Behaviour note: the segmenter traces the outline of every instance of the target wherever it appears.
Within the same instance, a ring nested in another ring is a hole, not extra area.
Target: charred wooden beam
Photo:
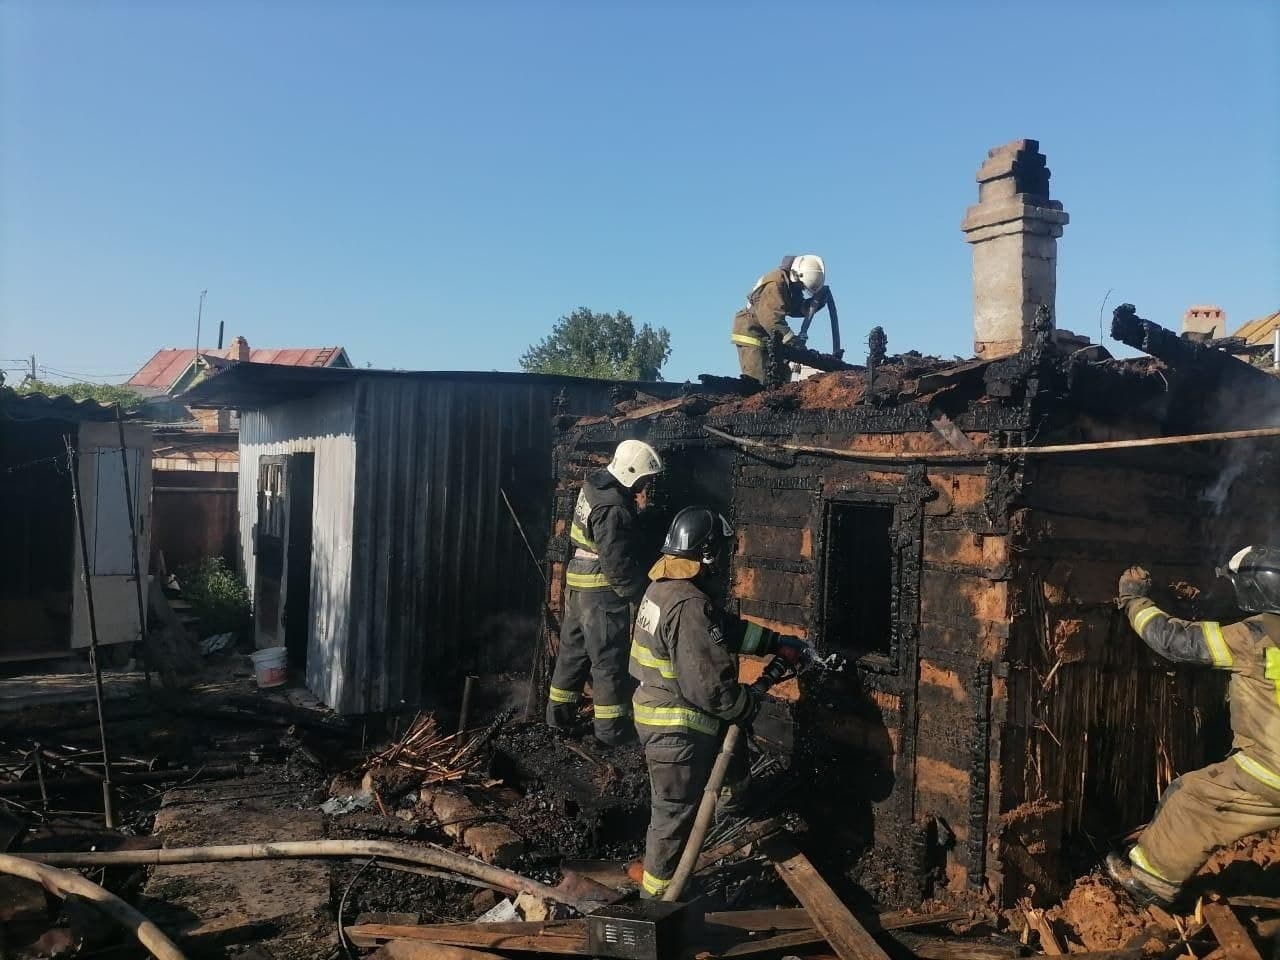
[[[1221,387],[1244,387],[1275,399],[1280,399],[1280,380],[1230,354],[1206,344],[1183,338],[1174,332],[1138,316],[1134,305],[1125,303],[1117,307],[1113,313],[1111,335],[1117,340],[1161,360],[1179,372],[1208,380]]]

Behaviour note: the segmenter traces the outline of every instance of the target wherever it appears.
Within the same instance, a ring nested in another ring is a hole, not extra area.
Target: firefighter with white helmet
[[[631,683],[628,673],[630,605],[639,601],[648,585],[647,570],[652,557],[645,555],[635,526],[638,512],[636,497],[664,468],[660,456],[649,444],[636,440],[621,441],[607,467],[588,477],[577,498],[569,533],[575,551],[566,568],[564,607],[559,649],[549,689],[547,723],[563,733],[575,733],[584,684],[591,677],[595,738],[606,746],[615,746],[636,738],[630,708]]]
[[[1224,760],[1177,778],[1164,793],[1154,817],[1125,857],[1112,853],[1105,859],[1109,874],[1140,902],[1177,900],[1184,884],[1204,863],[1212,850],[1248,835],[1280,827],[1280,548],[1250,546],[1238,551],[1218,573],[1232,582],[1240,609],[1253,615],[1242,621],[1225,625],[1210,621],[1190,622],[1170,617],[1150,599],[1151,577],[1141,566],[1128,569],[1120,578],[1117,602],[1145,644],[1166,659],[1218,668],[1230,672],[1229,692],[1233,752]]]
[[[763,384],[767,380],[768,340],[776,334],[780,335],[782,342],[803,345],[805,341],[793,331],[787,322],[788,317],[809,318],[829,303],[831,297],[826,282],[825,265],[821,257],[814,254],[784,257],[780,266],[759,278],[748,296],[747,304],[734,317],[731,340],[737,348],[742,375]],[[784,362],[777,362],[772,372],[776,381],[785,382],[790,379],[790,370]]]

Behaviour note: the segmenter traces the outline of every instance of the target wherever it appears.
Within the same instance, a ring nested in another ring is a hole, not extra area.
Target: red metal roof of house
[[[193,361],[196,351],[190,348],[166,348],[160,350],[128,381],[128,385],[137,388],[168,391]],[[255,363],[312,367],[351,366],[342,346],[300,348],[251,348],[249,360]],[[228,358],[230,348],[201,350],[201,354],[222,359]]]

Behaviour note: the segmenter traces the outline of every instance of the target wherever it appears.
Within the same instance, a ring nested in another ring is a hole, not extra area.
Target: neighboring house
[[[235,505],[238,467],[237,424],[228,410],[192,411],[174,398],[178,393],[240,361],[296,368],[352,368],[346,350],[340,346],[291,348],[251,348],[245,338],[237,335],[226,349],[167,348],[160,350],[125,384],[148,398],[144,414],[158,426],[153,462],[156,499],[155,531],[152,540],[152,562],[170,571],[209,556],[221,556],[234,563],[237,538]]]
[[[21,395],[0,387],[0,521],[6,543],[0,553],[0,662],[57,657],[89,645],[88,615],[81,580],[82,558],[72,503],[72,487],[66,465],[65,438],[70,438],[79,451],[79,477],[99,643],[105,645],[136,642],[140,634],[123,466],[127,457],[141,568],[145,575],[151,524],[151,428],[140,423],[125,423],[125,457],[121,456],[119,427],[114,407],[37,394]]]
[[[1243,341],[1245,345],[1245,351],[1254,365],[1270,369],[1273,373],[1280,374],[1280,310],[1247,322],[1234,333],[1233,337]]]
[[[339,346],[291,348],[251,348],[244,337],[236,336],[227,348],[195,350],[191,348],[165,348],[160,350],[127,382],[127,386],[146,396],[173,396],[192,386],[218,361],[241,361],[295,367],[319,367],[352,368],[346,349]]]
[[[674,397],[685,388],[675,383],[627,384],[579,378],[496,372],[410,372],[233,363],[178,398],[195,409],[239,410],[239,522],[241,563],[253,595],[258,647],[285,645],[291,665],[304,670],[307,686],[328,705],[348,715],[402,710],[450,697],[465,674],[522,665],[541,636],[544,584],[508,508],[508,501],[537,551],[551,534],[553,420],[558,416],[607,415],[619,393]]]

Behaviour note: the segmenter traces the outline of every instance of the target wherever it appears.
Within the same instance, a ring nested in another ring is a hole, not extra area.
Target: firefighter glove
[[[794,669],[806,659],[807,647],[805,642],[793,637],[783,636],[778,639],[777,655],[785,661]]]
[[[1118,587],[1117,606],[1123,609],[1129,601],[1149,596],[1152,584],[1151,577],[1146,569],[1135,565],[1126,570],[1120,577]]]

